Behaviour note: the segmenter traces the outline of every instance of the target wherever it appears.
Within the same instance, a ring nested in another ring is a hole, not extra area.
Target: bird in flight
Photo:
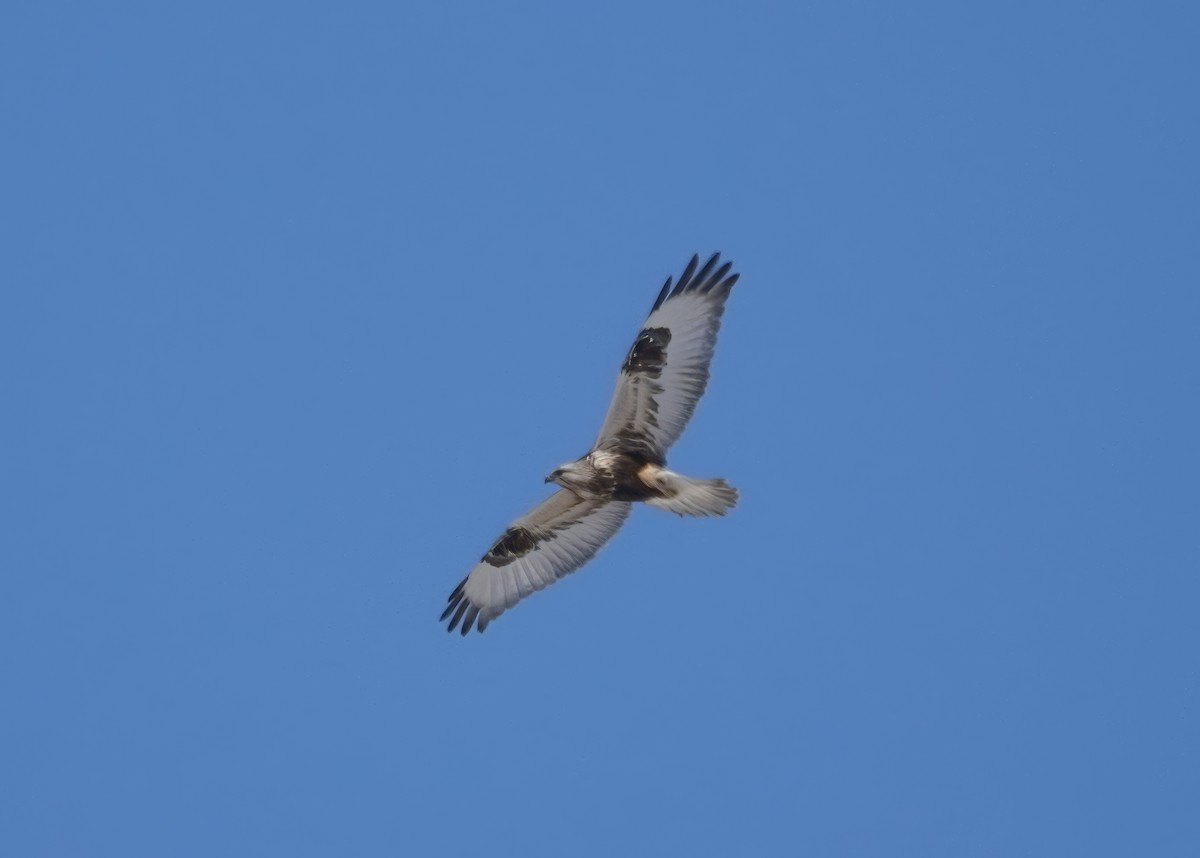
[[[524,598],[581,567],[618,531],[636,500],[676,514],[699,516],[723,515],[737,503],[737,491],[722,479],[694,479],[666,469],[665,451],[680,437],[708,383],[710,364],[725,304],[738,277],[729,261],[718,266],[720,254],[715,254],[702,266],[694,255],[675,284],[669,276],[620,368],[615,393],[590,453],[553,470],[545,479],[563,488],[514,521],[452,592],[441,618],[451,632],[460,624],[464,637],[474,626],[482,633],[492,620]]]

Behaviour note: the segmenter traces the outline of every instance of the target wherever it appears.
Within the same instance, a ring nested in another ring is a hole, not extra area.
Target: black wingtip
[[[468,579],[464,578],[453,591],[448,598],[448,605],[439,618],[439,622],[444,622],[456,609],[460,609],[459,612],[461,615],[461,607],[466,604],[470,604],[464,598],[465,585]],[[450,625],[448,631],[452,631],[458,620],[458,616],[456,616]]]
[[[673,278],[668,276],[652,308],[652,312],[661,306],[670,293],[671,287],[673,282]]]
[[[670,291],[669,296],[690,292],[708,293],[722,285],[726,276],[732,268],[732,262],[727,261],[717,269],[721,256],[721,252],[714,252],[697,272],[700,258],[698,254],[693,255],[681,276]],[[665,292],[660,297],[655,306],[656,310],[668,296]]]
[[[460,634],[464,637],[468,635],[480,611],[479,607],[472,604],[466,614],[464,618]]]
[[[469,600],[463,599],[459,604],[456,611],[451,619],[448,627],[448,631],[451,632],[455,629],[466,611],[470,605]]]
[[[697,288],[704,293],[710,292],[724,280],[726,276],[732,268],[732,262],[727,261],[703,283],[699,284]]]
[[[720,257],[720,253],[714,253],[695,276],[689,285],[688,289],[702,290],[707,281],[712,270],[716,265]]]
[[[699,263],[699,258],[698,254],[694,254],[688,263],[671,293],[673,296],[681,293],[688,285]]]

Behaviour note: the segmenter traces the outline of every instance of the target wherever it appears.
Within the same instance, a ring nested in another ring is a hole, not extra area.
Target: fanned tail
[[[723,479],[697,479],[687,477],[662,469],[655,476],[656,487],[663,491],[663,496],[649,498],[645,501],[650,505],[679,515],[704,516],[724,516],[738,501],[738,492]]]

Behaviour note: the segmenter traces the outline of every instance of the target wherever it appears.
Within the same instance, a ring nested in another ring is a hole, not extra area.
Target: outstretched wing
[[[528,513],[514,521],[452,593],[440,620],[450,619],[448,630],[453,631],[462,620],[462,633],[465,637],[475,622],[482,633],[491,620],[530,594],[545,587],[583,565],[616,533],[630,512],[631,503],[582,499],[565,488],[552,495]]]
[[[633,453],[652,461],[663,462],[667,449],[680,437],[708,383],[710,364],[726,300],[739,275],[729,273],[733,263],[727,262],[718,268],[719,254],[715,254],[697,271],[699,257],[694,255],[674,287],[668,278],[620,370],[616,390],[594,446],[598,449]]]

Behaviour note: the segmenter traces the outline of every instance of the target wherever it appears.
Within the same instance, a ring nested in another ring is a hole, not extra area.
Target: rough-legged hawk
[[[615,393],[592,450],[581,458],[558,467],[545,480],[564,487],[511,524],[452,593],[441,620],[449,619],[449,632],[460,623],[463,636],[475,625],[480,632],[497,616],[527,596],[582,566],[613,536],[626,519],[635,500],[681,515],[724,515],[737,501],[737,491],[721,479],[693,479],[671,472],[665,468],[665,452],[680,437],[706,387],[712,355],[725,303],[738,278],[728,262],[718,267],[719,254],[714,254],[702,268],[694,255],[675,285],[669,277],[620,369]]]

